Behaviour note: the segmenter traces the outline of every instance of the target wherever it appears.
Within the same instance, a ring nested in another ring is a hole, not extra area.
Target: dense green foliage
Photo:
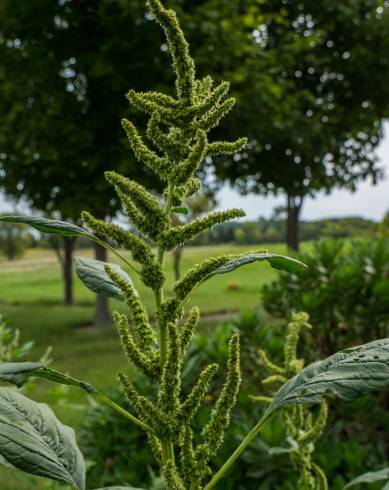
[[[380,178],[381,170],[374,153],[382,136],[382,124],[389,111],[388,70],[389,8],[387,2],[379,0],[349,0],[341,2],[335,0],[255,2],[226,2],[214,0],[212,10],[205,8],[201,17],[204,28],[199,30],[199,35],[204,36],[203,63],[209,58],[205,48],[216,48],[212,55],[213,64],[223,75],[228,74],[239,97],[241,110],[234,115],[228,128],[233,133],[237,126],[246,128],[249,138],[249,150],[236,159],[221,159],[216,166],[218,176],[233,182],[245,192],[282,192],[288,194],[289,230],[292,236],[304,197],[320,190],[330,191],[336,186],[354,189],[360,180],[370,178],[374,181]]]
[[[33,240],[31,234],[26,228],[18,226],[12,223],[0,223],[0,254],[4,255],[8,260],[13,260],[22,257],[25,252],[27,247],[32,244]]]
[[[333,240],[322,240],[315,244],[312,251],[299,256],[310,268],[298,275],[281,275],[278,280],[269,285],[265,285],[262,290],[264,305],[267,311],[273,315],[283,319],[293,311],[300,309],[307,311],[316,327],[314,347],[318,347],[321,353],[329,354],[356,342],[364,342],[387,336],[389,331],[389,242],[385,240],[357,240],[349,243]]]

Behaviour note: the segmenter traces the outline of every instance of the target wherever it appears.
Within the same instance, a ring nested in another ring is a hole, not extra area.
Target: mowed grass
[[[95,383],[103,388],[112,382],[112,374],[126,366],[127,362],[121,350],[114,328],[93,329],[94,305],[94,294],[87,289],[75,275],[74,279],[75,303],[72,307],[62,305],[63,286],[60,267],[51,251],[34,250],[28,252],[24,259],[13,263],[0,261],[0,313],[4,314],[8,322],[12,327],[20,329],[22,340],[34,339],[35,343],[33,353],[36,359],[50,344],[53,349],[54,366]],[[200,307],[204,319],[209,322],[211,315],[216,313],[237,312],[242,309],[257,307],[260,302],[260,290],[262,285],[276,278],[277,272],[266,263],[256,263],[241,268],[231,273],[218,276],[198,288],[187,306],[196,304]],[[268,248],[275,252],[285,253],[285,247],[281,245],[270,245],[266,247],[246,247],[230,245],[226,246],[192,247],[185,250],[182,261],[182,273],[206,258],[227,253],[239,253],[244,251],[262,248]],[[135,275],[128,270],[151,316],[154,315],[154,299],[151,291],[143,286]],[[168,295],[173,283],[172,257],[168,255],[166,263],[168,277],[166,289]],[[109,308],[126,311],[126,305],[112,300]],[[76,255],[92,256],[92,250],[79,250]],[[116,262],[116,257],[108,259]]]
[[[33,303],[38,304],[61,303],[63,286],[59,265],[56,262],[54,255],[48,250],[44,256],[40,251],[34,251],[28,253],[25,260],[17,261],[13,267],[11,263],[0,262],[0,301],[9,304]],[[203,312],[223,311],[252,306],[258,302],[260,286],[275,277],[275,273],[267,263],[259,263],[244,267],[226,275],[216,277],[198,289],[192,300],[192,304],[196,302]],[[226,246],[192,247],[185,250],[182,261],[182,273],[204,259],[227,253],[233,254],[266,247],[247,247],[232,245]],[[77,303],[87,305],[93,303],[93,294],[85,288],[75,276],[75,295]],[[128,271],[135,283],[147,307],[152,310],[153,302],[153,296],[150,290],[142,285],[135,274]],[[169,291],[173,282],[172,258],[170,254],[165,262],[168,276],[167,287]],[[277,244],[269,247],[274,252],[285,253],[285,246]],[[232,294],[227,286],[232,282],[237,283],[238,287]],[[80,250],[77,255],[92,256],[91,251]],[[111,261],[117,262],[116,257],[109,257]]]

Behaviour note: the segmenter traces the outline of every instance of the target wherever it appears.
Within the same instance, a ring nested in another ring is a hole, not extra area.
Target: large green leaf
[[[324,360],[310,365],[280,388],[264,415],[263,421],[272,415],[278,409],[294,404],[319,404],[325,395],[332,395],[346,401],[351,401],[372,392],[389,386],[389,339],[382,339],[360,346],[341,351]]]
[[[9,362],[0,364],[0,381],[2,381],[14,384],[20,388],[27,380],[30,375],[34,372],[41,369],[43,365],[39,363],[23,362]]]
[[[47,367],[40,363],[22,362],[9,362],[0,364],[0,381],[10,383],[20,387],[32,376],[43,378],[60,384],[80,387],[81,388],[89,392],[94,391],[93,387],[87,383],[76,379]]]
[[[345,488],[349,488],[357,485],[363,483],[372,483],[380,481],[384,481],[389,480],[389,468],[388,468],[374,472],[369,472],[362,475],[353,480],[346,485]]]
[[[84,284],[91,290],[97,294],[101,294],[115,299],[119,301],[125,301],[125,298],[121,290],[108,276],[105,271],[105,266],[107,265],[124,280],[132,285],[132,282],[127,273],[122,270],[117,264],[103,262],[98,260],[76,257],[75,262],[76,266],[75,269],[77,275]]]
[[[219,274],[225,274],[245,265],[258,261],[268,261],[273,268],[290,272],[296,272],[307,268],[307,266],[298,260],[285,256],[265,252],[263,253],[247,253],[232,259],[211,273],[209,277]]]
[[[24,216],[1,216],[0,221],[14,223],[27,224],[44,233],[49,233],[64,236],[85,236],[94,239],[94,236],[86,230],[71,223],[38,217]]]
[[[75,440],[74,431],[70,428],[61,424],[47,405],[34,402],[11,388],[0,388],[0,455],[11,465],[28,473],[67,483],[80,490],[85,490],[85,465],[84,460]]]
[[[12,467],[12,466],[0,453],[0,465],[8,467]]]

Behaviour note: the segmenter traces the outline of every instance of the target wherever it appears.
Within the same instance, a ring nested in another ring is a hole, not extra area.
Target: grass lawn
[[[63,286],[59,266],[53,253],[46,250],[31,250],[23,259],[16,262],[0,262],[0,313],[4,314],[8,322],[12,327],[20,329],[22,339],[35,341],[33,353],[37,359],[50,344],[53,348],[54,365],[59,369],[70,372],[104,388],[113,379],[111,374],[127,365],[119,345],[115,330],[111,328],[92,329],[94,309],[94,295],[75,276],[75,306],[67,307],[61,304]],[[209,321],[211,313],[236,312],[241,309],[256,307],[260,301],[260,287],[275,278],[278,273],[266,263],[256,263],[240,268],[232,273],[214,277],[198,289],[191,299],[190,304],[197,304],[201,309],[205,320]],[[229,246],[192,247],[185,250],[181,267],[184,272],[203,259],[220,254],[247,251],[249,247]],[[140,284],[138,279],[130,273],[151,315],[153,315],[153,297],[151,291]],[[173,281],[172,261],[170,255],[167,260],[168,279],[167,288],[169,290]],[[112,300],[111,309],[126,310],[126,305]],[[276,252],[285,253],[285,247],[281,245],[269,245],[269,249]],[[81,250],[80,255],[92,255],[90,250]],[[229,288],[233,282],[236,288]]]
[[[75,276],[75,305],[69,308],[61,304],[63,287],[59,265],[51,252],[46,250],[32,250],[21,261],[11,262],[0,261],[0,311],[12,327],[20,329],[22,341],[33,339],[35,343],[30,360],[38,360],[48,346],[52,346],[53,367],[90,382],[103,392],[113,381],[118,369],[132,371],[119,345],[116,331],[112,327],[93,329],[94,297]],[[236,312],[241,309],[256,307],[260,302],[260,287],[275,278],[278,273],[266,263],[257,263],[239,269],[230,274],[215,277],[197,290],[190,303],[199,305],[203,314],[203,322],[211,323],[211,313]],[[52,385],[40,380],[30,396],[39,401],[49,402],[61,420],[73,426],[80,425],[83,412],[76,405],[87,402],[82,392],[71,389],[67,396],[71,406],[59,402]],[[186,249],[182,261],[183,272],[205,258],[226,253],[238,253],[256,248],[255,247],[228,246],[194,247]],[[15,480],[11,473],[4,481],[10,482],[0,484],[1,490],[22,490],[50,488],[23,478]],[[150,313],[153,314],[153,295],[133,276],[134,282]],[[168,274],[167,291],[171,288],[173,280],[172,261],[168,256],[167,263]],[[280,244],[257,248],[268,248],[275,252],[285,253],[285,247]],[[123,304],[112,300],[110,309],[126,310]],[[82,250],[78,254],[91,256],[91,250]]]

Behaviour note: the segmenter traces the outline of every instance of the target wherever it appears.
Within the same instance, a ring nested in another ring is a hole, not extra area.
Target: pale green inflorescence
[[[313,455],[315,448],[315,444],[322,434],[327,422],[328,414],[328,406],[327,401],[323,399],[318,413],[315,419],[311,407],[304,405],[296,405],[283,409],[282,414],[287,433],[288,440],[295,442],[290,451],[290,458],[299,476],[298,488],[302,490],[328,490],[328,483],[324,472],[313,460]],[[304,360],[297,357],[297,350],[303,328],[309,329],[313,328],[309,323],[309,316],[303,312],[292,314],[292,321],[288,324],[286,340],[284,350],[284,366],[279,366],[271,362],[264,351],[259,350],[259,357],[266,371],[270,374],[262,383],[266,388],[272,388],[276,391],[279,387],[291,378],[302,371],[304,367]],[[272,397],[266,396],[253,396],[254,401],[268,405],[273,401]]]
[[[157,333],[133,284],[129,283],[109,266],[104,269],[110,279],[122,292],[131,314],[114,313],[114,319],[125,352],[132,363],[149,381],[158,387],[153,400],[144,397],[124,373],[119,373],[119,379],[131,405],[148,428],[148,437],[151,449],[160,466],[167,488],[171,490],[195,490],[202,487],[202,482],[209,474],[209,461],[221,445],[232,407],[235,403],[240,383],[239,337],[235,334],[230,342],[227,364],[227,377],[209,421],[200,435],[194,436],[190,424],[205,398],[218,366],[212,363],[200,370],[198,380],[188,394],[183,393],[181,380],[185,354],[201,317],[197,307],[193,307],[184,320],[186,300],[196,287],[219,267],[234,257],[227,255],[210,259],[190,270],[173,288],[172,298],[164,299],[165,274],[164,269],[164,254],[185,243],[215,225],[244,216],[244,211],[237,209],[213,213],[182,226],[174,226],[171,217],[173,207],[181,206],[185,199],[200,189],[201,183],[196,174],[206,156],[231,155],[243,149],[247,142],[244,137],[234,142],[219,141],[209,142],[208,134],[233,107],[236,99],[227,97],[230,85],[224,81],[215,87],[210,77],[196,79],[195,66],[189,52],[189,48],[174,12],[164,7],[160,0],[147,0],[148,8],[166,35],[176,77],[176,97],[160,93],[128,91],[127,98],[132,106],[150,116],[144,138],[132,122],[124,119],[122,124],[135,157],[158,175],[165,189],[161,197],[152,194],[140,184],[112,171],[106,172],[106,179],[114,188],[131,223],[138,231],[129,231],[114,223],[106,223],[84,212],[81,217],[90,229],[128,251],[140,266],[139,274],[144,284],[154,291],[156,309]]]

